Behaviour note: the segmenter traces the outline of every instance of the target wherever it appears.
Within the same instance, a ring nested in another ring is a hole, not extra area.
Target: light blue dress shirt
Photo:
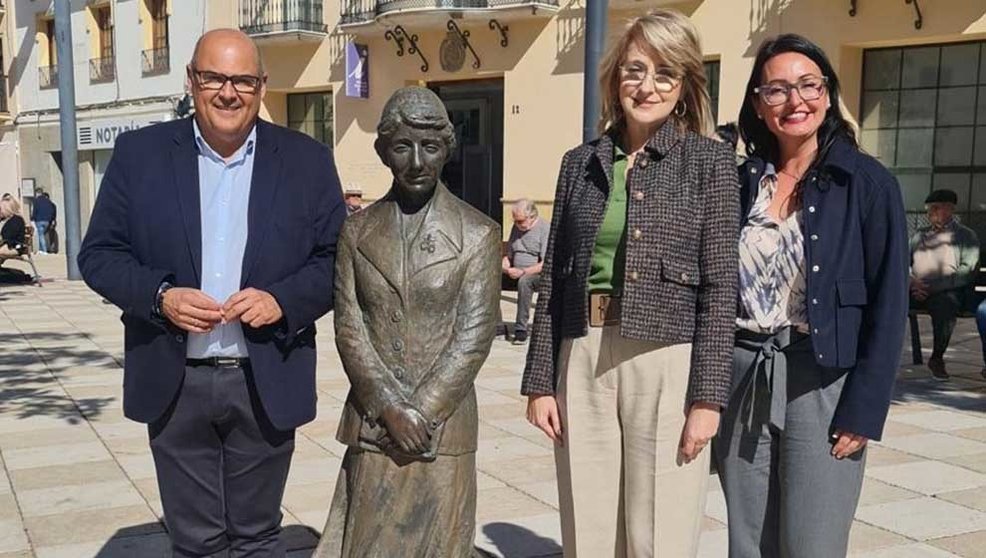
[[[242,264],[248,236],[248,214],[256,137],[256,127],[252,130],[245,143],[227,162],[207,144],[193,119],[193,124],[198,153],[198,160],[202,253],[201,290],[221,305],[232,295],[240,290]],[[248,353],[240,321],[220,324],[207,334],[188,334],[187,358],[224,357],[247,357]]]

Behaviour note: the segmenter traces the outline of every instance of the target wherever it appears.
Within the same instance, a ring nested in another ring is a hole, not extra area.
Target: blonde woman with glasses
[[[528,420],[555,442],[565,557],[693,556],[696,551],[709,473],[708,443],[718,428],[720,411],[728,399],[735,314],[739,201],[734,152],[725,144],[712,140],[713,126],[698,35],[687,17],[666,9],[633,19],[611,49],[601,67],[602,137],[569,151],[563,158],[522,390],[529,397]]]

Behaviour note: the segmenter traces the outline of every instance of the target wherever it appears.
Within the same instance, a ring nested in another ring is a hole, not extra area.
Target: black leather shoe
[[[929,359],[928,366],[932,374],[933,378],[939,381],[949,381],[950,376],[946,369],[943,359]]]

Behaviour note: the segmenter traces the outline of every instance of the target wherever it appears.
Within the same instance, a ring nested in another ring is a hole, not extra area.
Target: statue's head
[[[394,93],[385,105],[377,129],[378,136],[375,142],[375,149],[382,162],[391,169],[398,195],[405,198],[428,199],[434,191],[442,171],[456,144],[454,129],[448,118],[446,109],[438,96],[427,88],[413,86],[403,88]]]

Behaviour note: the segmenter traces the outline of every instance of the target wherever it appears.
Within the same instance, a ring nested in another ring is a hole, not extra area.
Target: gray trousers
[[[150,440],[166,522],[176,558],[212,556],[228,548],[230,558],[283,557],[286,551],[280,541],[281,517],[280,506],[294,445],[294,431],[275,431],[264,413],[248,369],[200,367],[186,367],[185,379],[176,399],[165,415],[149,426]]]
[[[533,296],[539,287],[540,274],[523,275],[517,282],[518,294],[518,302],[517,313],[515,323],[515,332],[520,331],[526,332],[528,328],[528,323]]]
[[[779,344],[765,336],[755,339],[737,338],[734,355],[733,393],[713,445],[728,512],[729,558],[828,558],[846,555],[849,535],[863,480],[865,449],[844,460],[836,460],[832,455],[831,423],[845,380],[845,370],[822,368],[815,363],[809,338],[805,336],[782,350]]]

